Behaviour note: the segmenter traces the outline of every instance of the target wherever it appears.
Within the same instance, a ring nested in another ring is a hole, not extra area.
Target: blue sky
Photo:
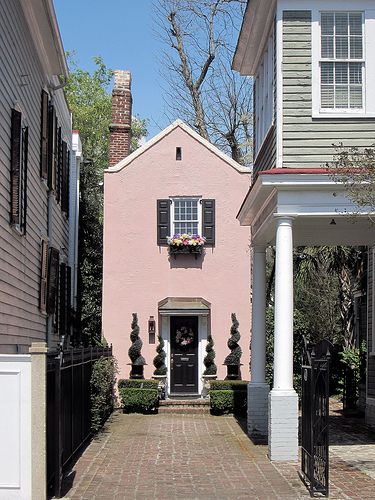
[[[93,56],[101,56],[107,66],[113,69],[129,69],[132,74],[133,114],[137,114],[141,117],[149,119],[148,129],[150,138],[170,123],[164,115],[164,106],[161,87],[162,81],[158,71],[158,55],[161,49],[161,44],[153,31],[153,0],[54,0],[54,3],[65,51],[75,51],[75,57],[80,67],[91,71],[94,67]]]

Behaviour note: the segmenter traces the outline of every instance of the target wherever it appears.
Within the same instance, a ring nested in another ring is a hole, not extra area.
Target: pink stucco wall
[[[227,345],[231,323],[231,313],[236,312],[240,325],[242,356],[242,379],[249,379],[250,305],[250,279],[249,228],[239,226],[236,215],[249,186],[249,174],[239,172],[179,127],[178,127],[120,171],[105,173],[104,226],[103,335],[114,347],[114,354],[119,363],[120,377],[129,377],[128,355],[130,328],[133,311],[138,313],[140,333],[143,342],[142,355],[146,358],[145,376],[150,377],[154,369],[152,362],[157,344],[148,344],[148,320],[151,315],[155,317],[158,331],[162,322],[158,315],[158,302],[167,297],[201,297],[211,303],[210,329],[215,342],[216,360],[219,378],[225,378],[226,369],[222,364],[229,351]],[[206,248],[204,257],[195,260],[193,256],[178,256],[176,260],[169,258],[167,247],[158,247],[157,242],[156,200],[185,195],[216,199],[216,240],[214,248]],[[175,147],[182,147],[183,161],[175,161]]]

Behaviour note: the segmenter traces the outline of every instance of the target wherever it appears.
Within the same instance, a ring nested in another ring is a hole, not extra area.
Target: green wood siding
[[[291,168],[310,168],[323,167],[326,162],[331,161],[334,150],[333,144],[343,143],[346,147],[357,146],[369,146],[375,142],[375,119],[346,119],[312,118],[312,79],[311,56],[312,45],[311,28],[311,11],[284,11],[283,16],[283,144],[283,166]]]

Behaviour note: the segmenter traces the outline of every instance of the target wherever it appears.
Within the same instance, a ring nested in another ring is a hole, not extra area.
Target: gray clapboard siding
[[[311,83],[312,79],[311,62],[311,11],[284,11],[283,16],[283,146],[283,166],[292,168],[311,167],[322,167],[326,163],[331,161],[335,152],[334,144],[343,143],[345,147],[367,147],[375,142],[375,119],[346,119],[312,118],[312,94]]]
[[[39,311],[40,262],[40,238],[47,235],[47,190],[40,178],[40,122],[41,90],[48,82],[48,78],[43,73],[19,0],[0,3],[0,62],[2,73],[0,92],[0,282],[0,352],[26,351],[31,342],[46,339],[46,316]],[[16,105],[20,106],[24,122],[29,128],[27,234],[22,237],[9,225],[10,193],[10,123],[11,109]],[[58,205],[54,202],[53,219],[53,231],[54,243],[57,248],[68,248],[68,224]],[[55,102],[57,115],[64,132],[65,140],[71,145],[69,115],[62,91],[57,91]],[[27,85],[21,85],[20,75],[28,75]]]

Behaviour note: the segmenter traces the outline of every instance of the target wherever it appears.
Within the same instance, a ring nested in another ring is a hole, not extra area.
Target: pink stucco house
[[[115,75],[111,132],[110,165],[104,175],[104,269],[103,292],[103,334],[107,341],[113,344],[115,356],[119,362],[120,377],[128,378],[130,369],[128,356],[130,328],[133,311],[138,314],[141,338],[143,342],[142,353],[147,363],[144,374],[147,379],[153,375],[158,333],[163,337],[165,344],[169,394],[200,394],[202,390],[201,376],[204,370],[203,362],[208,332],[214,339],[219,378],[224,378],[227,372],[223,362],[229,351],[227,344],[231,323],[231,313],[235,312],[240,324],[242,355],[242,379],[249,379],[250,307],[250,282],[249,229],[239,225],[236,215],[249,186],[249,170],[241,166],[200,136],[180,120],[176,121],[143,146],[128,156],[129,132],[131,110],[130,73],[118,71]],[[188,254],[169,255],[167,235],[185,232],[202,234],[207,240],[201,255]],[[182,354],[176,338],[177,330],[184,327],[193,332],[193,341]],[[156,324],[156,335],[152,333],[153,319]],[[121,150],[123,158],[118,161]]]

